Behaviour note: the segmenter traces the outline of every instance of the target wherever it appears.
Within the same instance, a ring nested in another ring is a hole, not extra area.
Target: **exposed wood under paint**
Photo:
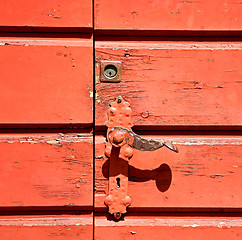
[[[190,136],[161,136],[144,136],[147,138],[172,140],[178,145],[179,153],[175,154],[164,148],[153,152],[146,152],[135,150],[133,156],[129,162],[129,194],[132,198],[132,202],[129,209],[145,208],[147,211],[158,208],[164,209],[169,208],[190,208],[192,212],[194,208],[241,208],[241,195],[238,189],[242,187],[240,182],[242,171],[241,157],[242,151],[242,144],[241,137],[229,136],[224,137],[214,136],[200,137]],[[104,154],[104,148],[105,138],[99,135],[96,139],[96,180],[95,184],[96,202],[95,206],[106,210],[106,208],[103,202],[107,192],[108,176],[108,168],[109,164]]]
[[[0,227],[3,226],[21,226],[25,227],[44,226],[52,226],[71,225],[79,226],[82,225],[92,225],[93,221],[92,217],[82,217],[84,216],[76,217],[69,216],[63,217],[56,217],[52,216],[48,217],[41,217],[37,216],[34,218],[28,218],[24,217],[20,218],[13,217],[9,218],[0,218]]]
[[[14,208],[18,207],[20,212],[22,207],[38,207],[69,206],[92,207],[93,203],[93,155],[92,153],[93,149],[92,136],[77,134],[66,135],[64,134],[37,134],[13,135],[1,135],[0,147],[1,157],[0,165],[1,171],[1,176],[0,191],[1,195],[0,206],[3,207]]]
[[[107,123],[106,111],[108,104],[116,97],[120,95],[131,104],[133,111],[133,121],[135,126],[151,127],[154,126],[166,127],[166,131],[169,127],[180,126],[187,126],[197,127],[202,126],[211,127],[234,126],[241,126],[242,113],[241,100],[242,95],[240,90],[241,80],[240,62],[242,58],[241,50],[241,43],[193,42],[140,42],[134,41],[121,43],[117,41],[104,42],[100,41],[96,43],[96,93],[95,97],[96,103],[96,125],[100,127]],[[121,83],[100,83],[100,62],[104,60],[115,61],[122,61]]]

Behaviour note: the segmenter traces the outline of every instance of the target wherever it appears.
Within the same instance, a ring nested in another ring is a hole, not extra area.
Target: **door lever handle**
[[[128,194],[128,160],[132,157],[133,153],[133,148],[143,151],[153,151],[158,149],[164,146],[173,151],[178,152],[177,148],[172,142],[168,141],[159,141],[150,139],[146,139],[134,133],[131,129],[133,125],[131,121],[131,111],[130,104],[121,97],[117,97],[114,102],[110,103],[108,110],[107,138],[107,142],[105,148],[105,154],[109,161],[109,186],[108,193],[104,201],[104,202],[109,208],[109,213],[114,214],[115,219],[120,219],[122,215],[127,212],[126,208],[131,204],[131,198]]]
[[[108,134],[108,138],[111,144],[115,147],[120,147],[124,145],[124,144],[128,144],[129,146],[138,150],[145,151],[154,151],[164,146],[168,148],[173,151],[178,152],[178,148],[170,141],[159,141],[151,139],[147,139],[143,138],[132,131],[126,128],[122,127],[113,127],[109,132]]]

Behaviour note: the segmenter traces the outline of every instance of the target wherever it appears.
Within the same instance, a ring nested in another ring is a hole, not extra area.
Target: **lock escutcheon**
[[[117,83],[121,81],[121,62],[117,61],[101,61],[100,77],[100,81],[102,82],[113,83]]]
[[[158,149],[164,146],[175,152],[179,152],[177,148],[172,142],[168,141],[159,141],[151,139],[146,139],[134,133],[131,129],[133,125],[131,121],[131,111],[130,104],[121,97],[117,97],[115,101],[110,104],[108,109],[107,140],[105,152],[106,157],[108,157],[109,161],[109,192],[105,199],[105,203],[109,208],[109,213],[114,214],[115,219],[120,219],[121,215],[127,212],[126,208],[130,205],[132,200],[128,193],[128,161],[133,155],[133,148],[143,151],[153,151]]]

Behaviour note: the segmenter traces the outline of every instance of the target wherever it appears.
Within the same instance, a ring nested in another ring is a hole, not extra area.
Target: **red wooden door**
[[[241,207],[241,89],[241,38],[242,22],[240,14],[242,6],[239,1],[230,0],[202,1],[132,1],[88,0],[15,1],[3,0],[0,4],[0,84],[1,88],[0,101],[0,164],[1,174],[0,193],[0,239],[33,239],[152,239],[240,239],[242,234]],[[104,155],[106,139],[107,110],[110,102],[120,95],[131,104],[133,131],[145,138],[172,140],[180,150],[177,154],[164,148],[152,152],[134,151],[133,157],[129,160],[128,189],[132,202],[124,216],[117,222],[103,202],[108,193],[109,159]],[[120,82],[102,82],[100,73],[103,61],[118,61],[120,65]]]
[[[51,239],[93,239],[93,136],[92,132],[93,118],[92,101],[93,83],[92,3],[90,0],[78,1],[53,0],[49,1],[10,1],[6,0],[0,2],[0,70],[0,107],[1,111],[0,118],[0,168],[1,172],[0,195],[1,214],[0,219],[0,239],[17,239],[21,240],[34,239],[42,240]]]
[[[95,41],[96,73],[96,103],[95,116],[96,134],[96,153],[95,208],[98,212],[95,222],[95,239],[241,239],[241,208],[242,198],[241,189],[241,106],[242,96],[240,86],[242,77],[240,67],[242,59],[241,51],[242,7],[239,2],[218,0],[219,1],[125,1],[95,0],[95,17],[94,26],[96,34]],[[171,140],[176,144],[179,150],[177,154],[165,148],[150,152],[134,150],[133,156],[129,161],[128,175],[129,179],[128,189],[132,202],[123,218],[118,221],[110,221],[110,215],[105,213],[104,199],[108,192],[108,177],[109,160],[104,154],[106,140],[104,136],[107,117],[105,113],[110,102],[119,95],[129,102],[133,111],[133,131],[145,138]],[[103,82],[100,76],[100,66],[103,61],[119,61],[121,65],[121,82]]]

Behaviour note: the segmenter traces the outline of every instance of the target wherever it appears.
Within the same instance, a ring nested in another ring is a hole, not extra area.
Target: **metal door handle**
[[[130,147],[143,151],[153,151],[165,146],[171,150],[177,152],[178,152],[178,148],[170,141],[159,141],[151,139],[146,139],[136,134],[132,131],[126,128],[122,127],[114,127],[109,131],[108,136],[108,138],[111,144],[115,147],[120,147],[124,145],[124,144],[128,144]]]
[[[131,121],[131,111],[130,104],[121,97],[117,97],[115,101],[110,104],[108,109],[107,140],[105,151],[105,155],[109,160],[109,191],[106,197],[104,202],[109,208],[109,213],[114,214],[116,219],[120,219],[121,215],[127,212],[126,208],[131,204],[131,198],[128,194],[128,160],[132,157],[133,153],[133,148],[143,151],[153,151],[165,146],[173,151],[178,152],[177,148],[172,142],[168,141],[159,141],[150,139],[146,139],[134,133],[131,129],[133,125]]]

